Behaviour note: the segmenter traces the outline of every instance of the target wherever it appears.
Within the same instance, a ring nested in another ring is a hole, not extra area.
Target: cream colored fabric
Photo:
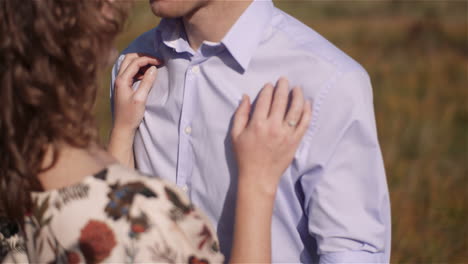
[[[159,262],[168,263],[223,263],[223,257],[220,252],[216,235],[203,213],[194,208],[184,193],[163,180],[147,177],[118,165],[112,165],[104,171],[86,178],[80,183],[62,189],[32,194],[35,209],[25,219],[25,227],[22,233],[25,241],[26,255],[17,252],[8,256],[3,262],[17,262],[24,263],[28,258],[31,263],[44,263],[48,262],[71,263],[85,262],[90,263],[104,262],[123,263]]]

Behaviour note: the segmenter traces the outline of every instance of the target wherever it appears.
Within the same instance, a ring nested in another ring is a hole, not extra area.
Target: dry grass
[[[467,3],[460,1],[352,1],[277,1],[278,6],[311,26],[361,63],[370,73],[374,87],[374,98],[379,134],[386,165],[392,204],[393,228],[392,263],[468,263],[468,155],[468,48]],[[146,1],[138,2],[127,30],[118,41],[119,48],[123,48],[131,39],[157,24],[157,19],[153,17],[146,5]],[[110,124],[108,101],[108,73],[105,75],[97,110],[103,140],[105,141]]]

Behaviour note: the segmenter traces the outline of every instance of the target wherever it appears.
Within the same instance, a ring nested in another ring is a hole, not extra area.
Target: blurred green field
[[[368,71],[372,79],[374,90],[374,99],[379,136],[384,156],[391,197],[393,226],[392,263],[468,263],[468,44],[468,5],[466,1],[371,1],[304,1],[284,0],[276,1],[276,5],[316,30],[363,65]],[[118,39],[117,45],[120,51],[135,37],[156,25],[158,21],[149,10],[147,1],[141,0],[135,5],[125,31]],[[106,143],[110,126],[109,97],[109,69],[103,75],[96,112],[102,140]]]

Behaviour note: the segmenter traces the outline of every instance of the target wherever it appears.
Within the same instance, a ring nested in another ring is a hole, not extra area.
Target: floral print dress
[[[24,229],[22,233],[27,260],[32,263],[96,263],[100,262],[127,263],[155,262],[162,263],[223,263],[223,257],[219,250],[218,242],[211,226],[206,217],[192,205],[184,193],[163,180],[143,176],[120,165],[111,165],[107,169],[86,178],[79,183],[65,188],[32,194],[33,210],[25,219]],[[6,259],[6,261],[15,261],[14,256]]]

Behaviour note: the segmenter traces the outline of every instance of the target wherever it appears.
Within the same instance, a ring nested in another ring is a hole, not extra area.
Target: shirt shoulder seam
[[[294,44],[294,47],[299,48],[301,48],[308,44],[312,44],[310,40],[299,41],[296,35],[292,34],[287,31],[282,27],[278,26],[282,23],[278,23],[271,26],[275,29],[286,35]],[[335,62],[334,60],[322,55],[316,51],[308,50],[309,53],[314,56],[324,61],[333,65],[338,68],[339,68],[340,65]],[[280,14],[284,17],[281,19],[287,19],[287,18],[284,14]],[[304,25],[309,30],[313,30],[305,25]]]

